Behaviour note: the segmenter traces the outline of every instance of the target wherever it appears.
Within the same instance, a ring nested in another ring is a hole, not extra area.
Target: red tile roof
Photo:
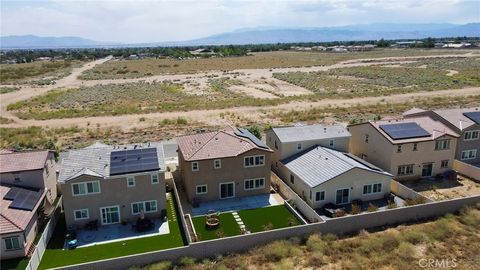
[[[265,151],[272,151],[268,148],[263,148],[258,146],[248,138],[242,137],[235,134],[235,129],[231,127],[228,127],[222,130],[214,132],[198,133],[198,134],[182,136],[176,138],[179,149],[183,155],[184,159],[188,161],[220,158],[229,157],[234,157],[253,149],[259,149]]]
[[[50,151],[46,150],[41,150],[39,151],[18,152],[8,153],[4,153],[0,154],[0,173],[4,173],[13,172],[34,170],[41,169],[45,166],[45,162],[47,161]]]
[[[5,234],[19,232],[24,231],[34,216],[38,208],[41,204],[45,195],[45,190],[42,191],[42,196],[33,210],[31,211],[9,208],[12,201],[3,199],[4,197],[10,189],[10,187],[0,186],[0,233]]]

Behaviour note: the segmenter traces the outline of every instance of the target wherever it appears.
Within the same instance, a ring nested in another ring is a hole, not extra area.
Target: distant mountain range
[[[210,36],[198,39],[182,41],[128,44],[117,42],[102,42],[76,37],[40,37],[32,35],[18,36],[6,36],[0,37],[0,46],[2,49],[11,48],[57,48],[80,47],[125,47],[170,46],[213,45],[279,43],[312,42],[345,41],[349,41],[389,39],[417,39],[429,37],[439,38],[442,37],[455,37],[459,36],[480,37],[480,23],[472,23],[461,25],[441,23],[443,24],[400,24],[376,23],[375,24],[355,25],[335,27],[301,28],[277,27],[261,27],[240,29],[230,32]]]

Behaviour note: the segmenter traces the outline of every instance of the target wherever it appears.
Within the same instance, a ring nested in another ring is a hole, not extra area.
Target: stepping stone
[[[238,215],[238,213],[236,212],[232,212],[233,215]]]
[[[245,224],[241,221],[237,222],[240,226],[244,225]]]
[[[243,229],[247,226],[244,225],[240,225],[240,228]]]

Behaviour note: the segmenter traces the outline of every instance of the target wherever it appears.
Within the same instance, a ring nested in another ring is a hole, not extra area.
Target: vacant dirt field
[[[417,181],[409,181],[404,183],[405,185],[434,200],[446,200],[454,198],[465,197],[480,194],[480,183],[468,178],[463,176],[458,176],[459,181],[451,180],[436,180],[424,179]]]
[[[17,64],[0,64],[0,84],[4,85],[7,84],[35,84],[39,85],[50,84],[58,79],[69,75],[73,68],[79,66],[84,63],[78,61],[62,61],[46,62],[42,61],[40,62],[36,62]]]

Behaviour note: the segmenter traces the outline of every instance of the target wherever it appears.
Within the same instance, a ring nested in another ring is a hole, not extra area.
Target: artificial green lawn
[[[282,228],[299,225],[300,223],[296,217],[287,209],[285,205],[278,205],[267,207],[254,209],[239,211],[238,213],[240,217],[244,223],[247,229],[251,232],[259,232],[267,230],[277,229]]]
[[[218,238],[238,235],[241,233],[238,225],[233,217],[232,212],[230,212],[220,214],[220,225],[214,229],[210,229],[206,227],[205,216],[200,216],[192,218],[192,221],[194,225],[199,241],[206,240],[216,239]]]
[[[124,241],[117,242],[70,250],[63,250],[64,238],[66,231],[66,227],[63,216],[59,218],[64,222],[59,222],[43,256],[39,269],[46,269],[87,262],[130,255],[159,250],[177,247],[185,245],[184,237],[180,229],[180,221],[174,218],[174,214],[170,206],[172,203],[176,206],[173,196],[169,196],[167,203],[167,211],[170,233],[166,235],[147,237]],[[178,210],[175,216],[178,217]]]

